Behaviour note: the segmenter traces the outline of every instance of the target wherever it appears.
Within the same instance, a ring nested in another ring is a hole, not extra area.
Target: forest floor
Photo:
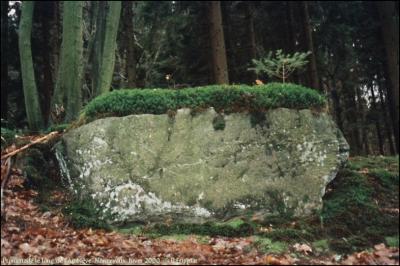
[[[301,219],[290,217],[272,217],[266,222],[242,219],[219,224],[193,225],[177,225],[165,224],[153,226],[143,225],[132,226],[121,229],[99,229],[99,225],[90,221],[85,223],[84,213],[67,214],[64,207],[71,203],[71,199],[64,189],[56,186],[45,190],[32,187],[23,176],[21,169],[12,168],[9,184],[4,192],[5,196],[6,215],[1,224],[1,264],[212,264],[302,264],[315,265],[326,264],[330,265],[345,264],[399,264],[399,157],[355,157],[328,187],[322,212],[312,217]]]

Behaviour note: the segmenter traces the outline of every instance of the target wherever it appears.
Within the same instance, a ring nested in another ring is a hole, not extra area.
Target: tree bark
[[[389,92],[391,104],[391,112],[393,120],[393,124],[396,147],[397,153],[399,153],[399,83],[399,25],[398,16],[396,13],[395,1],[377,1],[378,9],[381,19],[381,26],[383,39],[385,46],[386,53],[386,57],[387,71],[390,83],[390,90]]]
[[[134,34],[133,15],[134,17],[133,11],[133,7],[134,1],[125,1],[122,3],[123,7],[123,12],[122,16],[123,26],[123,37],[126,54],[126,63],[127,85],[130,88],[134,88],[137,86],[136,81],[136,66],[135,45]]]
[[[387,96],[385,95],[382,82],[379,82],[378,85],[380,101],[381,105],[381,109],[384,120],[385,126],[385,130],[389,145],[390,155],[396,155],[395,146],[392,139],[392,131],[393,133],[392,125],[389,120],[390,119],[388,115],[389,112]]]
[[[52,53],[48,51],[55,51],[58,47],[54,40],[50,39],[51,41],[42,37],[39,41],[40,41],[40,48],[35,52],[40,56],[42,65],[40,76],[38,76],[38,80],[39,90],[41,97],[41,107],[43,114],[43,118],[46,126],[50,117],[51,99],[54,87],[54,80],[53,61],[54,59]],[[57,18],[54,12],[54,6],[58,6],[56,1],[37,1],[35,14],[37,14],[40,22],[41,32],[42,36],[50,35],[52,39],[57,38],[57,33],[53,32],[53,27],[57,27]],[[54,44],[55,48],[51,48]]]
[[[311,52],[310,59],[310,61],[308,65],[308,71],[310,83],[309,85],[313,88],[319,90],[320,90],[320,86],[319,81],[317,69],[316,58],[313,42],[312,29],[312,25],[311,27],[310,20],[308,6],[308,2],[306,1],[302,1],[303,21],[304,33],[306,49]]]
[[[227,63],[224,35],[222,23],[221,6],[220,1],[209,1],[210,30],[210,35],[212,55],[213,66],[214,82],[218,84],[229,84],[229,79]]]
[[[43,128],[44,123],[43,122],[42,113],[40,107],[39,98],[35,80],[32,57],[31,42],[31,37],[33,16],[34,2],[32,1],[27,1],[22,3],[22,10],[19,28],[19,47],[21,66],[21,72],[26,110],[29,127],[30,129],[35,131]]]
[[[63,105],[66,111],[65,121],[69,122],[70,121],[77,117],[82,106],[82,85],[83,55],[82,57],[83,47],[82,17],[83,11],[83,1],[63,1],[63,25],[62,42],[60,62],[55,92],[53,98],[52,108],[55,108],[55,105]]]
[[[385,154],[384,150],[384,146],[383,137],[381,131],[381,129],[378,109],[376,105],[376,98],[373,85],[372,83],[369,87],[371,95],[371,104],[372,110],[374,114],[374,119],[376,130],[378,141],[379,152],[382,156],[383,155]]]
[[[96,91],[100,94],[110,91],[114,70],[115,61],[116,41],[121,11],[121,1],[108,1],[109,7],[107,12],[106,17],[104,33],[103,46],[100,66],[99,77],[98,89]]]
[[[294,5],[295,3],[291,1],[286,1],[287,9],[287,15],[289,31],[288,32],[289,38],[289,42],[288,47],[290,47],[290,53],[294,54],[297,50],[297,40],[295,32],[296,32],[296,24],[295,15],[294,11],[295,9]],[[300,83],[299,79],[299,75],[297,70],[295,70],[292,76],[293,79],[295,83]]]
[[[8,85],[8,58],[7,54],[8,38],[8,1],[1,1],[1,55],[2,53],[1,60],[1,118],[7,119],[8,105],[8,93],[7,89]]]
[[[248,50],[249,58],[248,62],[250,65],[252,61],[252,59],[256,59],[257,55],[256,36],[254,25],[254,3],[251,1],[247,1],[246,3],[245,1],[246,7],[246,18],[247,30],[248,34],[249,46]],[[255,73],[252,71],[250,71],[252,80],[250,81],[254,82],[257,77]]]
[[[363,155],[368,155],[370,152],[369,142],[367,132],[367,130],[366,125],[367,127],[366,117],[363,100],[361,95],[362,93],[358,84],[357,86],[356,84],[355,88],[357,99],[357,112],[360,119],[361,140],[362,148]]]
[[[330,87],[331,91],[331,95],[333,102],[333,106],[335,114],[336,122],[340,130],[343,132],[343,126],[342,111],[339,94],[337,90],[337,86],[333,81],[329,81],[333,84]]]

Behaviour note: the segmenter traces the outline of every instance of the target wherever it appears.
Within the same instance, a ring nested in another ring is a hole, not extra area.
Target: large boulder
[[[294,110],[283,108],[271,110],[265,113],[244,113],[218,114],[211,108],[197,114],[188,109],[181,109],[173,114],[157,115],[145,114],[100,119],[70,131],[65,134],[57,149],[57,156],[64,176],[74,193],[93,200],[104,215],[111,223],[145,221],[162,221],[169,218],[192,223],[229,218],[254,212],[261,214],[291,214],[303,217],[321,208],[326,186],[335,176],[348,157],[349,146],[330,116],[325,113],[313,113],[310,109]]]

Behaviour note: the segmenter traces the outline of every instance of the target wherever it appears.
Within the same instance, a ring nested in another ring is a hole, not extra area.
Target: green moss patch
[[[325,232],[331,237],[330,248],[338,252],[346,253],[371,247],[376,244],[385,242],[384,236],[393,235],[398,235],[399,231],[399,219],[398,215],[386,211],[384,209],[399,208],[399,202],[398,161],[398,157],[356,157],[351,160],[347,168],[343,169],[334,180],[327,188],[328,193],[324,197],[324,206],[321,215],[322,222],[325,227]]]
[[[182,108],[189,108],[193,109],[213,107],[218,111],[222,111],[228,113],[232,112],[255,111],[264,111],[271,108],[283,107],[296,109],[315,108],[322,108],[326,102],[325,98],[316,91],[302,86],[288,83],[269,83],[269,84],[257,86],[237,85],[219,85],[191,88],[179,90],[161,89],[132,89],[118,90],[103,94],[88,103],[83,112],[83,120],[90,121],[100,117],[111,116],[124,116],[134,114],[163,114],[168,112],[168,110],[176,110]]]
[[[288,248],[288,247],[286,243],[278,241],[274,241],[270,239],[269,238],[256,236],[254,239],[253,246],[263,253],[269,253],[267,254],[273,253],[277,254],[286,252]]]
[[[63,208],[63,212],[74,227],[79,228],[97,228],[109,230],[111,229],[110,225],[104,220],[98,217],[103,217],[97,205],[95,205],[93,201],[89,199],[82,199],[74,198],[68,205]]]

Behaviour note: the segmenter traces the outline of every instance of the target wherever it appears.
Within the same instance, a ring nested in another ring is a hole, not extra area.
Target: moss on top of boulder
[[[254,112],[264,111],[270,109],[282,107],[294,109],[321,108],[326,104],[326,98],[316,91],[299,85],[288,83],[270,83],[265,85],[252,86],[242,85],[216,85],[175,90],[171,89],[130,89],[116,90],[99,96],[88,103],[83,112],[83,118],[88,122],[100,117],[115,116],[124,116],[134,114],[162,114],[166,113],[170,110],[176,110],[182,108],[191,108],[193,109],[214,107],[215,111],[228,113],[249,111]]]

